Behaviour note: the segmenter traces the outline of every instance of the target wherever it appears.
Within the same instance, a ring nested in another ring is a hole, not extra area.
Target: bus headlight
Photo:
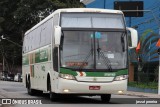
[[[119,81],[123,80],[128,79],[128,75],[119,75],[121,76],[116,76],[114,79],[114,81]]]
[[[73,75],[67,74],[61,74],[60,72],[59,77],[61,78],[69,80],[75,80],[75,77]]]

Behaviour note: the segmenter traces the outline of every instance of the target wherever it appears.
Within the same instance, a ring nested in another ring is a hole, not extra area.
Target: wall
[[[127,26],[135,27],[138,30],[139,40],[141,42],[141,46],[139,54],[137,54],[135,53],[135,49],[131,50],[130,55],[131,57],[132,55],[131,60],[132,62],[136,62],[137,60],[137,55],[139,55],[142,59],[143,62],[154,62],[159,60],[158,57],[156,44],[158,40],[159,36],[159,32],[158,23],[160,26],[159,20],[160,21],[160,0],[95,0],[95,1],[85,6],[88,8],[100,8],[113,9],[114,7],[114,1],[143,1],[144,3],[144,10],[150,10],[153,12],[144,12],[144,17],[133,17],[129,18],[131,19],[130,21],[128,17],[126,17],[126,22]],[[154,15],[155,17],[152,16]],[[156,19],[155,18],[156,16]]]

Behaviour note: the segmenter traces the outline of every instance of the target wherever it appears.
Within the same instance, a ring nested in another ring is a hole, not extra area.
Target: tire
[[[35,95],[35,90],[30,88],[32,87],[31,86],[30,79],[28,79],[27,82],[27,91],[29,95]]]
[[[103,94],[105,95],[101,95],[101,101],[104,103],[109,103],[111,98],[111,94]]]
[[[52,92],[51,89],[51,82],[49,82],[49,97],[51,101],[56,101],[57,99],[57,94]]]
[[[35,95],[40,96],[42,96],[43,92],[44,91],[38,90],[33,90],[35,91]]]

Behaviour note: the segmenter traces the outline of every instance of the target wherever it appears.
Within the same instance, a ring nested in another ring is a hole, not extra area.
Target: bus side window
[[[58,72],[58,47],[55,47],[53,51],[53,65],[54,71]]]

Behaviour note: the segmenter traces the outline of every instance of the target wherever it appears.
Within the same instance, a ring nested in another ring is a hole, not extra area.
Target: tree
[[[1,0],[0,3],[0,36],[3,35],[10,40],[22,45],[23,37],[24,33],[40,21],[40,16],[43,16],[43,19],[57,9],[62,8],[84,7],[82,6],[84,5],[80,3],[79,0]],[[20,47],[18,47],[12,43],[9,42],[5,40],[4,40],[0,42],[0,50],[1,55],[5,57],[5,60],[8,65],[8,68],[12,68],[11,65],[21,65],[22,60],[22,54],[21,56],[22,48]],[[0,60],[2,63],[2,57]],[[16,57],[16,62],[15,60]]]
[[[18,6],[19,5],[17,5],[20,0],[1,0],[0,3],[0,38],[1,36],[2,35],[6,35],[4,36],[10,39],[10,40],[15,41],[18,43],[20,43],[21,38],[19,38],[19,32],[16,22],[15,24],[14,14]],[[21,53],[21,49],[19,48],[18,48],[11,43],[7,41],[1,39],[0,46],[0,52],[1,56],[4,56],[0,58],[1,63],[3,58],[4,58],[5,61],[7,65],[6,65],[9,70],[9,66],[12,62],[13,63],[12,57],[14,57],[13,51],[14,51],[15,49],[18,54],[17,53],[18,62],[17,60],[16,64],[21,64],[21,55],[18,53]]]
[[[0,17],[0,25],[4,20],[4,18],[2,17]],[[0,27],[0,32],[2,32],[2,30],[3,30],[1,26]]]
[[[60,8],[67,8],[78,7],[76,8],[80,7],[84,7],[83,6],[78,0],[20,0],[19,4],[18,2],[18,7],[16,12],[15,15],[16,22],[20,27],[22,31],[26,31],[27,30],[40,21],[40,16],[44,16],[42,17],[44,18],[49,15],[54,11]]]

